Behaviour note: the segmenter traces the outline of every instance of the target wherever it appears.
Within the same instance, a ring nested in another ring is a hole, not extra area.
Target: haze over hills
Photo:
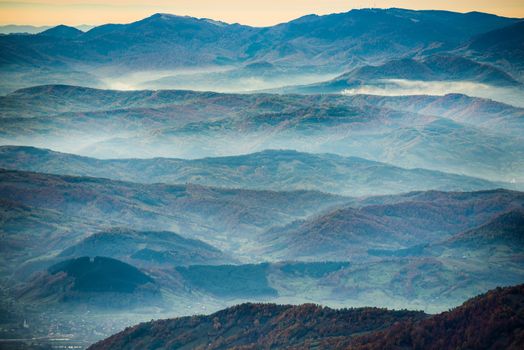
[[[435,189],[440,190],[461,190],[466,191],[501,187],[514,188],[513,184],[494,183],[480,179],[419,169],[404,169],[355,157],[348,158],[326,154],[312,154],[281,150],[266,151],[242,156],[210,158],[195,160],[170,159],[166,158],[140,159],[101,160],[28,147],[0,146],[0,167],[5,169],[44,172],[65,175],[104,177],[112,179],[145,183],[156,183],[160,182],[174,184],[191,183],[218,187],[266,190],[316,190],[335,194],[355,196],[399,193],[417,190]]]
[[[37,34],[53,27],[54,26],[43,26],[21,25],[2,25],[0,28],[0,34],[13,34],[18,33]],[[85,32],[93,28],[95,26],[89,25],[79,25],[74,27],[84,32]]]
[[[244,154],[271,149],[287,149],[312,153],[332,153],[344,156],[354,156],[407,168],[423,168],[501,181],[522,183],[524,149],[521,145],[522,109],[486,100],[470,98],[458,95],[448,95],[441,98],[418,96],[416,110],[411,103],[415,98],[396,97],[313,95],[308,96],[256,94],[248,95],[205,93],[182,91],[107,91],[65,86],[42,86],[18,91],[0,99],[0,114],[3,120],[1,142],[5,144],[25,144],[102,158],[166,157],[197,158]],[[436,102],[453,105],[453,112],[437,107]]]
[[[4,248],[4,276],[22,281],[45,267],[70,258],[99,255],[121,260],[139,267],[151,275],[164,290],[182,300],[208,298],[221,305],[257,295],[262,300],[311,300],[339,305],[350,296],[354,305],[371,305],[370,292],[378,294],[391,305],[428,307],[439,310],[481,291],[503,283],[516,283],[523,274],[518,258],[522,240],[497,240],[497,254],[491,254],[480,270],[475,262],[466,264],[460,259],[465,253],[481,260],[485,247],[470,243],[460,246],[442,246],[440,242],[476,227],[504,227],[504,221],[498,224],[505,213],[523,209],[522,193],[503,190],[475,192],[416,192],[410,194],[357,199],[327,195],[319,192],[279,192],[218,189],[192,185],[137,184],[93,178],[63,176],[3,170],[1,184]],[[277,261],[310,260],[312,265],[295,265]],[[398,279],[393,272],[397,269],[406,270],[406,279]],[[359,277],[366,270],[366,278],[357,285],[352,285],[352,280]],[[174,227],[186,237],[169,232],[154,232]],[[429,248],[409,251],[413,246],[430,244]],[[316,262],[328,260],[342,261],[326,265]],[[452,294],[448,286],[460,284]],[[235,262],[238,266],[216,265]],[[111,226],[135,228],[107,229]],[[486,236],[478,231],[477,239]],[[261,264],[247,265],[248,261]],[[268,260],[276,263],[260,263]]]
[[[325,72],[312,65],[305,67],[282,66],[277,63],[271,63],[267,61],[258,61],[231,68],[228,67],[198,71],[192,70],[177,72],[168,72],[164,74],[153,74],[153,78],[149,80],[145,76],[139,75],[129,77],[130,86],[136,89],[184,89],[204,91],[216,91],[228,93],[249,93],[259,90],[271,89],[276,86],[309,84],[335,77],[338,73]]]
[[[283,88],[278,91],[305,93],[340,93],[348,89],[356,89],[374,85],[381,86],[389,83],[387,81],[402,80],[437,82],[471,82],[504,87],[522,87],[522,82],[518,81],[500,69],[490,65],[478,63],[472,60],[458,56],[444,55],[430,55],[421,59],[406,58],[388,61],[381,65],[375,66],[369,65],[357,68],[324,83],[319,83],[306,86]]]
[[[379,106],[427,115],[437,115],[451,119],[457,122],[516,135],[522,126],[522,118],[524,111],[522,108],[513,108],[505,104],[487,100],[472,98],[462,94],[450,94],[443,96],[409,96],[386,98],[379,96],[364,96],[371,103]]]
[[[92,348],[321,349],[517,348],[522,341],[522,284],[524,280],[524,160],[524,85],[522,20],[475,12],[419,11],[392,8],[358,10],[322,16],[311,15],[264,28],[159,13],[129,24],[105,24],[88,30],[61,25],[33,34],[0,34],[0,347],[19,349],[84,348],[115,333]],[[474,299],[455,309],[466,300],[496,287],[514,285]]]
[[[397,203],[373,204],[357,208],[353,204],[349,207],[340,207],[331,212],[300,222],[295,222],[280,228],[274,228],[264,234],[263,239],[269,251],[278,252],[286,258],[312,258],[327,257],[341,259],[348,256],[366,254],[369,249],[399,249],[422,244],[426,244],[443,240],[453,234],[481,224],[494,214],[492,211],[495,207],[496,213],[504,212],[515,208],[522,209],[523,199],[519,192],[496,191],[477,192],[471,197],[464,197],[463,193],[427,192],[412,195]],[[482,202],[482,206],[476,205]]]
[[[215,189],[192,185],[136,184],[99,179],[4,171],[0,183],[2,199],[3,277],[18,283],[19,306],[36,304],[49,310],[49,320],[35,320],[30,312],[24,311],[33,323],[66,322],[65,316],[55,316],[54,310],[73,310],[104,306],[105,291],[56,293],[68,289],[71,281],[40,269],[74,257],[101,255],[119,259],[140,267],[141,272],[151,277],[160,290],[161,299],[154,298],[144,305],[142,293],[121,297],[114,306],[120,305],[130,312],[138,306],[155,305],[161,308],[156,317],[164,317],[176,303],[185,303],[191,313],[205,306],[207,310],[215,310],[247,300],[286,302],[318,302],[337,307],[345,305],[383,305],[440,311],[494,286],[518,283],[522,277],[521,255],[523,241],[513,227],[518,227],[523,204],[522,193],[500,190],[495,191],[448,193],[434,191],[357,199],[331,196],[315,192],[279,192]],[[287,239],[285,256],[280,239],[271,243],[273,247],[266,252],[260,250],[260,241],[268,248],[267,239],[283,222],[295,220],[312,215],[294,231],[295,224],[291,224],[278,236]],[[203,237],[208,245],[167,232],[135,231],[140,227],[175,227],[187,237]],[[211,265],[226,257],[208,243],[214,244],[240,260],[236,265]],[[325,254],[324,248],[331,243],[342,255]],[[138,315],[130,321],[120,320],[112,325],[125,325],[145,319]],[[288,263],[279,261],[306,257],[311,263]],[[134,230],[121,228],[95,233],[109,226],[134,226]],[[245,264],[254,258],[259,261],[278,260],[273,263]],[[301,232],[308,226],[308,233],[297,239],[294,232]],[[327,259],[346,260],[341,262],[319,263]],[[340,206],[331,212],[328,206]],[[475,237],[465,241],[459,237]],[[492,240],[493,234],[502,239]]]
[[[289,222],[348,200],[344,197],[305,191],[288,192],[256,191],[212,188],[196,185],[139,184],[86,177],[72,177],[13,171],[1,171],[0,193],[2,194],[5,219],[4,231],[18,233],[7,238],[48,255],[50,249],[60,250],[92,233],[106,229],[111,226],[124,226],[144,230],[174,230],[211,243],[219,247],[239,248],[255,234],[279,222]],[[35,225],[46,228],[48,247],[40,247],[32,238]],[[31,219],[31,226],[26,226],[22,218]],[[43,216],[35,215],[32,210],[38,210]]]
[[[375,68],[368,66],[360,68],[341,77],[339,79],[368,81],[378,79],[399,79],[431,81],[439,81],[443,80],[458,81],[473,81],[487,84],[505,86],[517,86],[521,84],[506,73],[492,66],[480,64],[470,60],[461,57],[440,55],[433,55],[425,58],[419,61],[405,59],[407,60],[390,61],[381,66]]]
[[[48,29],[53,27],[51,26],[42,26],[22,25],[2,25],[4,26],[0,26],[0,33],[4,34],[25,33],[31,34],[35,34]]]

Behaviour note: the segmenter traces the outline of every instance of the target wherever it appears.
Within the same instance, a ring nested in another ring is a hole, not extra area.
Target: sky
[[[349,11],[350,9],[375,7],[386,8],[395,7],[417,9],[440,9],[461,12],[478,11],[492,13],[504,16],[524,18],[524,0],[379,0],[218,0],[150,0],[146,1],[130,0],[42,0],[8,1],[0,0],[0,25],[11,24],[20,24],[41,26],[62,24],[73,25],[87,24],[96,25],[107,23],[129,23],[159,12],[215,19],[230,23],[238,23],[255,26],[268,26],[287,21],[311,13],[324,14]]]

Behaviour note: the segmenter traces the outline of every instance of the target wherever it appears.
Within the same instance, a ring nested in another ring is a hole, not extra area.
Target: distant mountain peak
[[[77,37],[83,34],[84,32],[74,27],[63,25],[59,25],[52,28],[46,30],[40,33],[39,35],[59,38],[70,39]]]
[[[180,15],[165,13],[156,13],[140,21],[152,21],[163,20],[161,21],[186,20],[204,22],[218,26],[227,26],[228,23],[220,21],[207,18],[200,18],[184,15],[185,16]]]
[[[184,16],[166,13],[156,13],[148,17],[143,20],[154,19],[168,20],[179,19],[194,19],[194,17],[188,16]]]

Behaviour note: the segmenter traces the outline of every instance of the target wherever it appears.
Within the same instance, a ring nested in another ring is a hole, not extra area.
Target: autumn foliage
[[[420,312],[406,311],[392,311],[374,308],[344,309],[336,310],[311,304],[296,306],[268,304],[243,304],[223,310],[209,316],[197,316],[143,323],[128,329],[92,346],[89,350],[122,349],[200,349],[213,350],[230,349],[243,350],[266,349],[336,349],[359,350],[410,349],[438,350],[454,349],[521,349],[524,342],[524,284],[514,287],[498,288],[468,301],[461,306],[447,312],[432,316]]]

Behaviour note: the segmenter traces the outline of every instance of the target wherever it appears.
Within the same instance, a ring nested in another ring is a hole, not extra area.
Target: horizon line
[[[270,25],[255,25],[245,24],[238,22],[229,22],[224,20],[207,17],[203,17],[164,12],[155,12],[149,15],[131,21],[121,22],[105,22],[97,24],[92,23],[66,24],[65,22],[50,24],[30,24],[28,23],[0,22],[0,27],[15,26],[24,26],[38,28],[51,28],[63,25],[70,27],[92,26],[93,28],[109,24],[123,25],[135,23],[157,15],[165,15],[183,18],[190,18],[200,20],[209,20],[223,23],[229,25],[238,25],[256,28],[264,28],[276,26],[298,20],[302,18],[314,16],[319,17],[323,17],[327,16],[345,14],[356,11],[371,10],[387,11],[390,10],[398,10],[420,12],[443,12],[461,14],[466,15],[475,13],[503,18],[522,20],[524,20],[524,17],[513,17],[505,16],[493,13],[474,10],[475,11],[464,11],[466,12],[440,9],[416,9],[397,7],[363,7],[359,8],[352,8],[347,11],[327,13],[325,14],[310,13],[298,17],[294,17],[287,21],[277,23]]]

